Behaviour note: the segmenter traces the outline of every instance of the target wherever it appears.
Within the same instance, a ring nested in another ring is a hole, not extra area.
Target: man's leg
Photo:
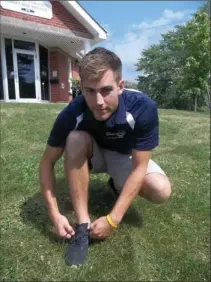
[[[146,176],[144,178],[142,187],[140,187],[140,191],[139,196],[140,196],[155,203],[162,203],[166,201],[170,197],[171,193],[171,186],[170,182],[168,178],[163,171],[154,161],[150,160],[148,165],[147,172]],[[114,187],[118,192],[120,192],[127,178],[132,170],[132,161],[131,156],[119,154],[120,153],[105,150],[104,155],[105,155],[107,170],[108,168],[108,174],[112,177],[113,181]],[[109,180],[111,187],[112,182]]]
[[[69,135],[67,139],[66,146],[64,154],[65,164],[65,169],[68,182],[68,185],[71,199],[75,213],[78,224],[85,223],[90,223],[90,220],[88,212],[88,195],[89,175],[88,160],[92,155],[92,137],[87,133],[83,131],[72,131]]]
[[[150,160],[149,165],[148,163],[148,168],[146,176],[145,175],[144,180],[142,188],[140,191],[139,196],[143,197],[149,200],[154,203],[159,204],[164,202],[167,201],[170,196],[172,191],[170,182],[168,178],[163,171],[154,161]]]
[[[87,132],[81,131],[72,131],[69,135],[67,139],[65,151],[65,169],[67,177],[69,190],[70,194],[77,220],[77,223],[75,231],[75,235],[73,239],[66,249],[66,261],[68,265],[79,265],[83,263],[86,259],[88,254],[88,248],[90,236],[90,220],[88,210],[88,190],[90,171],[92,168],[94,172],[103,172],[105,169],[105,165],[103,157],[101,150],[97,145],[95,141]]]
[[[67,177],[69,190],[71,199],[77,220],[77,223],[75,231],[75,235],[73,239],[66,249],[66,263],[69,265],[79,265],[83,263],[86,259],[88,254],[89,236],[89,230],[90,220],[88,212],[88,196],[89,174],[88,161],[92,154],[92,140],[91,136],[87,133],[82,131],[72,131],[69,135],[67,139],[64,155],[65,157],[65,170]]]

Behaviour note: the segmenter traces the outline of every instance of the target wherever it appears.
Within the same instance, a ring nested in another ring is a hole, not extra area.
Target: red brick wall
[[[59,53],[56,51],[52,51],[54,52],[49,52],[50,70],[50,79],[53,79],[52,73],[53,71],[57,71],[57,77],[59,80]],[[60,99],[60,90],[59,83],[57,84],[52,84],[51,82],[51,86],[50,101],[53,102],[58,102]]]
[[[60,91],[60,101],[68,101],[69,99],[69,64],[68,60],[69,56],[63,53],[59,52],[59,73]],[[62,82],[63,83],[65,87],[64,90],[61,86]]]
[[[46,19],[8,10],[4,9],[0,6],[0,18],[1,15],[20,19],[25,20],[27,25],[27,21],[35,22],[39,23],[53,26],[66,29],[73,30],[81,32],[89,33],[83,25],[81,25],[79,21],[75,18],[57,1],[51,1],[53,11],[53,15],[52,19]],[[68,90],[69,92],[69,83],[68,79],[69,75],[69,69],[68,56],[61,52],[56,51],[49,52],[50,64],[50,79],[52,79],[52,71],[57,70],[59,83],[57,84],[51,84],[51,89],[50,98],[51,102],[55,102],[68,101],[69,97]],[[71,57],[72,71],[72,76],[75,78],[79,78],[78,69],[78,65],[75,59]],[[63,90],[61,87],[61,83],[65,83],[65,87]]]
[[[52,19],[47,19],[41,18],[34,16],[21,13],[4,9],[0,6],[0,15],[22,19],[28,21],[40,23],[58,27],[61,28],[73,30],[83,32],[90,34],[89,33],[83,25],[66,10],[59,2],[55,1],[51,1],[52,7],[53,15]]]
[[[53,102],[68,102],[69,100],[69,63],[68,58],[70,57],[66,54],[62,52],[58,51],[51,51],[49,52],[50,64],[50,79],[53,79],[53,71],[57,71],[58,84],[55,84],[51,83],[51,92],[50,97],[51,97],[50,101]],[[63,88],[61,87],[63,82],[65,87]],[[71,62],[75,61],[73,60],[75,59],[71,58]]]

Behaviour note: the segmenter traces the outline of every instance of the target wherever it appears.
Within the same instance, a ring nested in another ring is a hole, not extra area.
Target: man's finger
[[[95,220],[95,221],[91,223],[90,228],[90,229],[94,229],[97,224],[97,220]]]
[[[71,235],[67,233],[66,236],[67,239],[71,239],[72,236]]]
[[[97,238],[97,234],[93,232],[91,232],[90,235],[92,238]]]
[[[97,235],[97,233],[93,230],[91,230],[90,235],[92,237],[98,236]]]
[[[104,237],[102,235],[94,233],[90,234],[90,236],[94,239],[103,239]]]
[[[75,232],[71,226],[70,225],[66,225],[68,226],[65,226],[65,228],[68,234],[69,233],[70,235],[74,235],[75,233]]]

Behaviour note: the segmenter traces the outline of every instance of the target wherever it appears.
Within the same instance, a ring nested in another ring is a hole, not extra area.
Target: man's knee
[[[73,158],[81,156],[85,156],[90,157],[92,153],[92,138],[90,134],[84,131],[74,130],[75,131],[71,131],[67,138],[66,142],[65,151],[68,156],[69,157]]]
[[[172,190],[170,182],[167,176],[160,174],[153,174],[153,173],[145,176],[143,187],[143,192],[141,189],[140,196],[146,197],[149,200],[154,203],[159,204],[166,202],[169,198],[171,196]]]
[[[157,192],[156,192],[153,194],[152,195],[151,201],[154,203],[159,204],[163,203],[167,201],[171,195],[172,191],[170,183],[168,186],[162,186],[162,189],[158,189]]]

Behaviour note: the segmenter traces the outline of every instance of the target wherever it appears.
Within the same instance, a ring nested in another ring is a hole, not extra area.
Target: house
[[[1,80],[0,87],[0,99],[7,102],[69,102],[70,78],[78,78],[78,64],[82,57],[90,50],[92,46],[102,41],[107,39],[107,33],[82,7],[77,1],[0,1],[1,35],[0,62],[0,76]]]

